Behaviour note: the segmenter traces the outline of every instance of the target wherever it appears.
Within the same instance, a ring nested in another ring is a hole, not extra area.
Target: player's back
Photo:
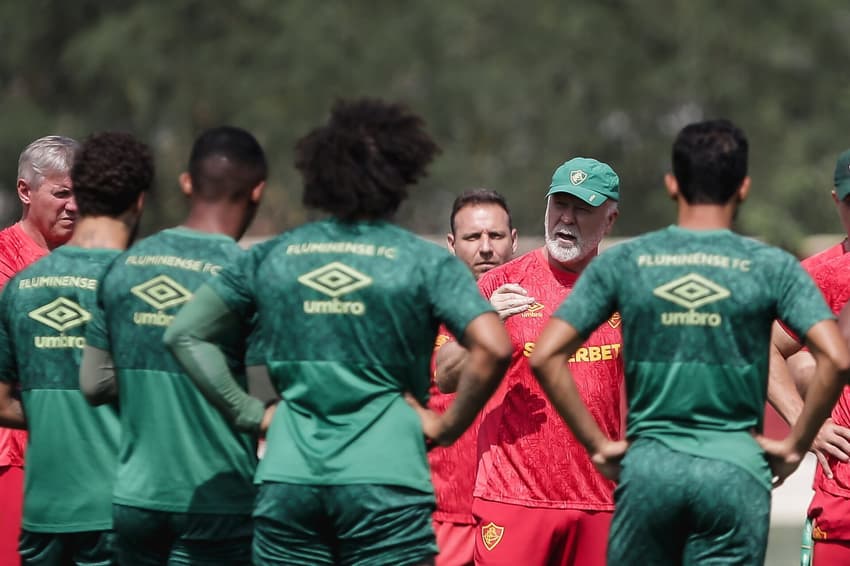
[[[679,451],[736,462],[769,485],[769,473],[764,459],[749,431],[761,429],[765,401],[770,329],[776,317],[784,320],[796,331],[805,333],[824,311],[822,299],[794,257],[782,251],[725,230],[694,231],[672,226],[623,244],[598,257],[586,274],[592,277],[578,285],[597,286],[601,289],[614,289],[615,305],[622,315],[629,412],[626,436],[655,438]]]
[[[267,451],[258,473],[258,480],[328,484],[365,483],[404,485],[418,489],[431,490],[420,423],[400,394],[408,390],[424,403],[429,385],[429,362],[439,322],[443,318],[452,330],[461,331],[471,319],[489,309],[478,293],[472,276],[461,262],[437,246],[385,221],[348,223],[331,220],[309,224],[285,234],[255,251],[252,284],[255,288],[258,332],[272,337],[266,353],[269,370],[285,402],[272,421]]]
[[[224,235],[204,233],[182,228],[166,230],[140,241],[118,258],[107,275],[100,298],[104,313],[106,334],[92,339],[92,345],[111,351],[117,371],[122,427],[121,449],[115,495],[115,503],[150,509],[174,512],[242,514],[251,510],[254,493],[252,479],[256,461],[253,436],[237,432],[194,386],[162,343],[163,333],[175,314],[198,287],[243,253],[232,239]],[[224,345],[229,364],[244,387],[242,339],[248,334],[245,328],[234,327],[232,344]]]
[[[2,296],[3,348],[12,348],[0,357],[4,362],[4,376],[10,369],[20,383],[30,437],[25,474],[24,529],[36,532],[66,532],[111,529],[111,495],[118,450],[119,425],[117,413],[112,406],[90,407],[79,389],[79,370],[85,338],[86,325],[95,309],[100,278],[111,261],[120,253],[116,250],[80,248],[66,245],[24,270],[9,282]]]

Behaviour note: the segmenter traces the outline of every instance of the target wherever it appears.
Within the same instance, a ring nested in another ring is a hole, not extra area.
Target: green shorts
[[[116,548],[119,564],[136,566],[159,565],[189,565],[206,566],[250,564],[252,525],[251,517],[247,515],[176,513],[151,510],[115,504],[113,508],[114,526],[116,533]]]
[[[29,566],[63,566],[67,564],[84,564],[88,566],[109,566],[117,563],[114,554],[114,533],[110,531],[94,531],[74,533],[39,533],[23,530],[20,536],[19,550],[23,564]]]
[[[254,513],[255,527],[253,549],[254,564],[261,566],[277,564],[311,565],[336,564],[379,565],[390,564],[399,566],[418,564],[431,559],[437,552],[431,517],[435,505],[434,495],[396,486],[365,484],[334,486],[317,486],[266,482],[260,487]]]
[[[608,564],[620,566],[655,564],[672,564],[695,565],[764,564],[770,513],[770,492],[744,469],[724,461],[709,459],[671,450],[659,441],[639,439],[632,444],[624,458],[620,480],[615,492],[615,510],[610,532],[608,548]]]

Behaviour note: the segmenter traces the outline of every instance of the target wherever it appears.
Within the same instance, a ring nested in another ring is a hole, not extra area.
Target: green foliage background
[[[662,176],[669,166],[670,143],[680,127],[698,118],[727,117],[741,125],[750,137],[753,195],[740,214],[739,229],[794,250],[806,234],[842,231],[829,197],[835,156],[850,145],[850,4],[842,0],[751,2],[680,0],[568,2],[547,0],[519,2],[472,0],[462,2],[247,0],[236,2],[169,1],[161,2],[30,0],[0,4],[0,116],[0,186],[6,223],[18,214],[13,194],[17,154],[29,141],[52,132],[82,137],[97,129],[129,129],[156,147],[159,185],[146,214],[146,232],[178,222],[185,211],[175,183],[194,137],[206,127],[227,123],[251,129],[266,147],[272,166],[271,186],[253,233],[273,233],[305,221],[309,215],[300,205],[300,181],[291,163],[294,140],[324,119],[334,98],[366,95],[403,100],[422,114],[444,152],[400,213],[401,224],[421,233],[444,232],[451,199],[462,189],[485,185],[503,192],[512,204],[516,224],[527,236],[542,232],[543,196],[553,169],[570,156],[589,155],[611,163],[622,178],[623,201],[615,235],[632,235],[674,221],[674,210],[662,192]]]

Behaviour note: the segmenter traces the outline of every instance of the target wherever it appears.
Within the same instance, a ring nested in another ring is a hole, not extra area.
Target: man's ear
[[[144,206],[145,194],[143,191],[142,193],[140,193],[137,199],[135,206],[135,210],[139,213],[143,210]]]
[[[607,226],[604,232],[604,235],[609,235],[614,225],[615,221],[619,214],[619,209],[620,208],[616,207],[608,213],[606,221],[607,221]]]
[[[193,190],[192,182],[191,177],[188,172],[184,172],[179,175],[178,180],[181,190],[186,197],[191,197]]]
[[[265,188],[266,183],[265,180],[257,184],[252,190],[250,195],[250,199],[252,203],[256,204],[260,202],[263,193]]]
[[[666,191],[669,197],[673,200],[677,200],[680,193],[678,183],[675,177],[672,173],[667,173],[664,177]]]
[[[516,228],[512,228],[511,231],[510,235],[512,242],[512,253],[515,254],[517,250],[518,246],[518,233]]]
[[[20,177],[17,181],[16,189],[18,197],[22,204],[27,205],[31,204],[31,200],[32,198],[31,194],[33,189],[28,182],[21,178]]]
[[[746,176],[743,180],[737,191],[738,202],[744,202],[748,196],[750,189],[751,184],[751,180],[749,176]]]
[[[457,255],[455,254],[454,243],[455,241],[454,234],[450,233],[448,233],[446,237],[447,246],[449,251],[454,255]]]

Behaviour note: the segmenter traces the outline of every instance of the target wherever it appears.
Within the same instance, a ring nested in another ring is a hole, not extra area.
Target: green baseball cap
[[[582,157],[576,157],[566,162],[555,170],[546,198],[556,193],[567,193],[575,196],[595,207],[601,205],[609,199],[619,201],[619,177],[610,166],[595,159]]]
[[[846,150],[839,156],[835,167],[834,176],[834,185],[837,196],[839,200],[844,200],[850,193],[850,150]]]

